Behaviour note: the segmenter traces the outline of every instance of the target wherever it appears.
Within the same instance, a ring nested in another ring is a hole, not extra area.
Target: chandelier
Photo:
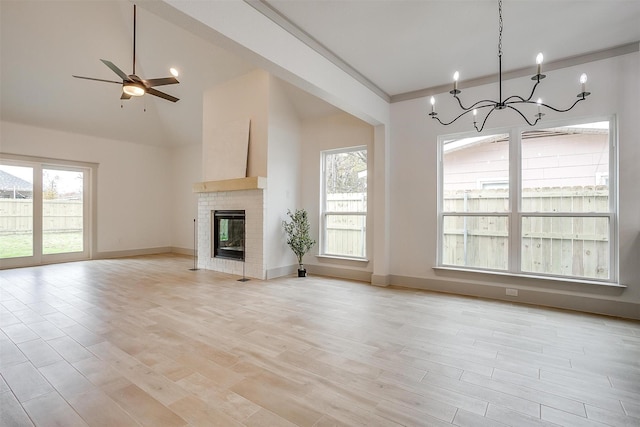
[[[499,65],[499,96],[498,101],[487,99],[478,101],[468,107],[464,106],[459,96],[461,92],[458,88],[459,73],[456,71],[453,77],[453,90],[449,91],[457,101],[460,107],[463,111],[452,120],[448,122],[442,122],[435,111],[435,97],[430,97],[431,111],[429,115],[443,125],[450,125],[465,115],[472,113],[474,127],[478,132],[482,131],[488,119],[495,110],[499,110],[510,109],[516,112],[525,120],[528,125],[533,126],[537,124],[545,114],[541,112],[542,107],[558,112],[566,112],[574,108],[579,102],[584,100],[591,93],[586,91],[587,75],[583,73],[580,77],[581,91],[577,96],[578,99],[568,108],[564,109],[554,107],[545,103],[539,97],[536,101],[532,101],[537,87],[546,76],[541,73],[541,67],[543,60],[543,56],[541,52],[536,56],[537,69],[537,73],[531,78],[534,82],[530,95],[526,99],[518,95],[514,95],[504,98],[502,94],[502,36],[503,28],[502,5],[502,0],[498,1],[499,26],[498,53]],[[537,112],[531,120],[522,112],[517,108],[524,104],[533,104],[537,105]],[[478,114],[483,110],[488,110],[479,127]]]

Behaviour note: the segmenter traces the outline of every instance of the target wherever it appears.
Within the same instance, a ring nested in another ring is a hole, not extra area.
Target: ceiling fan
[[[155,89],[153,87],[164,85],[177,84],[180,82],[176,79],[177,73],[173,68],[171,71],[174,76],[170,77],[151,79],[142,79],[136,75],[136,6],[134,3],[133,42],[133,71],[131,75],[127,75],[123,71],[110,61],[102,59],[100,60],[123,80],[121,81],[116,81],[80,76],[72,75],[76,78],[118,84],[122,85],[122,94],[120,99],[127,100],[134,96],[141,96],[147,93],[167,100],[173,102],[178,102],[178,98]]]

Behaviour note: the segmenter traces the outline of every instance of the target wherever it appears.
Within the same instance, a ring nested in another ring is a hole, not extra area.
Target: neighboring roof
[[[546,137],[568,135],[579,133],[582,134],[608,134],[608,130],[609,122],[599,122],[576,125],[543,129],[535,129],[524,131],[521,138],[525,139],[542,138]],[[509,140],[509,135],[506,133],[493,135],[477,136],[466,138],[449,140],[444,142],[444,152],[447,153],[463,148],[467,148],[474,145],[489,142],[504,142]]]
[[[9,190],[13,191],[14,189],[18,191],[33,191],[33,185],[29,182],[18,177],[1,170],[0,171],[0,191],[7,191]]]

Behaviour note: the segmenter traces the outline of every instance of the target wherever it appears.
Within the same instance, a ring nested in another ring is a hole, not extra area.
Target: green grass
[[[71,232],[67,233],[45,233],[43,237],[43,254],[52,254],[61,253],[78,252],[83,250],[83,245],[82,232]],[[4,235],[0,236],[0,258],[9,258],[33,256],[32,238],[32,234],[13,234],[11,235]]]
[[[0,236],[0,258],[9,258],[29,256],[33,254],[31,234],[16,234],[12,235],[4,235]]]

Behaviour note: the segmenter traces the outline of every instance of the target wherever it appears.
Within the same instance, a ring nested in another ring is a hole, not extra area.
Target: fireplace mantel
[[[265,177],[248,177],[244,178],[201,182],[193,184],[193,193],[199,193],[224,192],[246,190],[265,189],[267,180]]]

